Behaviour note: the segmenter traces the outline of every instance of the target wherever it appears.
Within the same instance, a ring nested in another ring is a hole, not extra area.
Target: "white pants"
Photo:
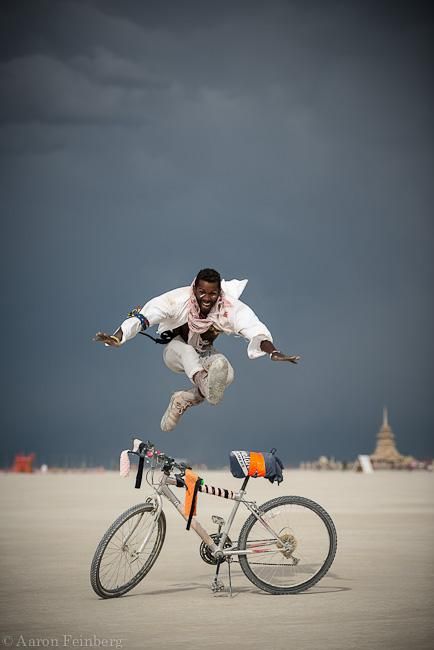
[[[194,347],[184,342],[182,338],[179,336],[171,340],[165,347],[163,354],[163,359],[167,367],[173,371],[179,373],[185,373],[194,384],[193,378],[196,373],[208,369],[212,361],[216,355],[223,356],[212,347],[204,353],[197,352]],[[228,375],[226,385],[232,384],[234,378],[234,370],[228,361]]]

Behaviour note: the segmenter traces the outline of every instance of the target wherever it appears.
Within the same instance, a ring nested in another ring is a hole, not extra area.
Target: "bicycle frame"
[[[224,548],[230,530],[241,503],[243,503],[247,508],[268,531],[274,539],[279,540],[278,536],[261,516],[261,512],[253,501],[249,501],[244,498],[249,477],[245,477],[240,491],[236,492],[205,486],[200,491],[216,496],[221,496],[235,501],[233,508],[222,531],[218,546],[213,540],[198,519],[192,519],[191,527],[202,540],[210,549],[213,556],[220,561],[231,555],[243,555],[266,551],[252,548],[239,550],[235,544],[229,548]],[[154,501],[155,505],[154,522],[137,552],[138,554],[142,551],[154,530],[163,507],[163,496],[172,504],[184,520],[188,520],[183,508],[183,504],[170,489],[169,485],[178,486],[175,478],[164,474],[158,484],[151,483],[154,490],[154,496],[147,498]],[[129,535],[127,539],[133,534],[136,525]],[[153,467],[150,471],[153,478]]]

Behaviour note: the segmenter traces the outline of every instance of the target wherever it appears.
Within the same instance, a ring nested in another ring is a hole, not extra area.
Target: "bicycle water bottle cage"
[[[242,451],[230,451],[230,467],[232,475],[236,478],[244,478],[248,476],[253,478],[262,477],[267,478],[273,484],[275,480],[279,485],[283,478],[283,464],[279,457],[275,454],[275,448],[268,452]]]

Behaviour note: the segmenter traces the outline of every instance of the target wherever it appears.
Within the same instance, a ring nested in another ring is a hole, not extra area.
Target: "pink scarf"
[[[228,311],[232,304],[222,290],[217,301],[205,319],[200,316],[200,308],[193,290],[194,280],[191,287],[188,317],[189,337],[188,342],[195,347],[202,347],[200,344],[200,334],[205,333],[213,324],[218,329],[224,331],[230,331],[224,321],[228,316]]]

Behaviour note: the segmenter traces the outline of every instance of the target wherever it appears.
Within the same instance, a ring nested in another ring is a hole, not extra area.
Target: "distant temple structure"
[[[397,467],[401,466],[410,460],[408,457],[405,457],[399,453],[396,447],[395,438],[394,434],[388,422],[388,415],[387,408],[384,406],[383,413],[383,420],[382,425],[377,435],[377,443],[375,451],[370,457],[373,466],[377,468],[384,468]]]
[[[375,450],[371,455],[364,454],[360,454],[354,462],[340,461],[322,456],[316,461],[311,461],[300,463],[300,469],[315,470],[326,470],[351,469],[360,472],[370,473],[374,470],[425,470],[434,471],[433,459],[429,458],[425,460],[418,460],[412,456],[405,456],[400,453],[396,447],[395,436],[388,422],[388,412],[386,407],[383,408],[383,422],[377,434],[377,442]]]

